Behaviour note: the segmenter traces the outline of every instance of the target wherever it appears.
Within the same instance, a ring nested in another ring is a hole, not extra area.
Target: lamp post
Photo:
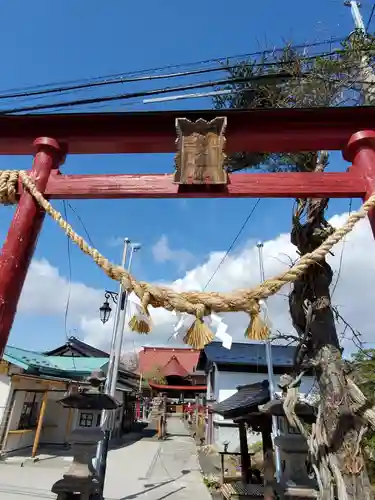
[[[106,290],[105,293],[105,300],[99,311],[101,320],[104,324],[109,320],[112,309],[109,303],[110,298],[116,306],[108,368],[104,392],[113,397],[115,396],[118,376],[118,371],[121,354],[126,315],[127,301],[128,295],[120,283],[118,293]],[[108,450],[113,421],[108,411],[102,411],[101,427],[104,431],[103,440],[98,443],[96,458],[96,468],[100,483],[101,494],[103,494],[106,469]],[[125,268],[129,247],[130,253],[127,268],[130,272],[134,252],[140,250],[141,244],[132,244],[128,238],[125,238],[121,265]]]
[[[109,320],[112,309],[110,305],[108,300],[111,299],[115,305],[117,305],[118,299],[118,293],[116,292],[105,290],[105,300],[103,304],[99,309],[100,314],[100,318],[103,324],[107,323],[108,319]]]
[[[274,378],[272,356],[272,348],[270,339],[268,338],[265,344],[268,377],[269,385],[270,399],[273,400],[275,399],[275,391]],[[279,448],[275,446],[274,440],[278,435],[278,430],[277,417],[272,415],[272,434],[275,453],[276,476],[278,483],[281,476],[281,465],[280,452]],[[258,241],[257,245],[261,283],[265,281],[265,276],[263,256],[263,243]]]

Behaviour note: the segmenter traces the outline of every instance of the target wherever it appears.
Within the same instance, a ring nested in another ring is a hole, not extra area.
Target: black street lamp
[[[112,300],[114,304],[117,304],[118,297],[118,293],[106,290],[105,293],[105,300],[103,304],[99,309],[100,314],[100,318],[103,324],[104,324],[109,320],[112,309],[110,306],[108,298]]]

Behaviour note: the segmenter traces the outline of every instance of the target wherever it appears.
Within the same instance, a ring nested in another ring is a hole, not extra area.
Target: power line
[[[366,27],[366,32],[368,32],[373,16],[375,12],[375,2],[374,2],[368,21]]]
[[[138,98],[187,90],[212,87],[224,85],[249,83],[254,81],[265,82],[268,80],[273,81],[278,78],[280,82],[287,79],[292,79],[305,78],[309,73],[297,76],[286,73],[279,73],[275,74],[271,73],[262,75],[255,75],[251,77],[228,78],[221,80],[208,81],[191,84],[172,87],[167,87],[160,89],[155,89],[122,94],[91,98],[79,99],[54,103],[42,104],[30,106],[25,106],[1,110],[0,115],[10,114],[51,109],[59,109],[68,107],[117,101]],[[362,83],[358,79],[350,83]],[[242,90],[251,91],[251,88]],[[325,80],[326,78],[322,76],[321,78]],[[331,79],[331,83],[335,81]],[[335,80],[338,82],[341,80]]]
[[[338,284],[340,277],[342,268],[344,252],[345,245],[346,241],[346,237],[344,237],[342,244],[341,252],[339,262],[339,267],[336,281],[334,285],[332,290],[331,297],[332,298],[334,294]],[[349,203],[349,207],[348,212],[349,216],[350,216],[352,209],[352,199],[350,199]]]
[[[246,83],[250,81],[263,80],[274,80],[279,75],[271,74],[259,75],[251,77],[245,77],[228,79],[228,78],[220,80],[203,82],[198,83],[172,87],[168,87],[161,89],[155,89],[151,90],[134,92],[122,94],[101,97],[78,99],[70,101],[20,107],[11,109],[1,110],[0,114],[8,114],[60,108],[105,102],[111,102],[121,100],[125,100],[134,98],[150,96],[158,94],[164,94],[179,91],[192,89],[203,88],[236,83]],[[286,75],[280,75],[280,77],[285,79]]]
[[[259,203],[262,199],[258,198],[251,210],[234,239],[223,257],[219,263],[217,267],[206,284],[203,289],[203,291],[205,291],[219,270],[225,260],[233,248],[248,222],[252,216]]]
[[[71,248],[71,242],[70,238],[67,238],[67,245],[68,267],[68,294],[66,302],[65,310],[64,315],[64,327],[66,340],[68,343],[69,338],[67,326],[71,295],[72,277],[72,271]],[[63,199],[63,207],[65,220],[68,222],[67,207],[66,201]],[[72,352],[72,364],[75,369],[75,360]]]
[[[310,74],[306,71],[301,75],[295,76],[285,71],[278,73],[269,73],[254,75],[250,77],[240,77],[226,78],[223,80],[215,80],[171,87],[165,87],[161,89],[144,90],[130,93],[121,94],[90,98],[80,99],[75,100],[24,106],[1,110],[0,114],[8,114],[43,110],[64,108],[66,107],[87,105],[110,102],[120,100],[125,100],[174,92],[195,89],[234,84],[242,84],[254,81],[272,81],[278,78],[280,82],[286,79],[304,78]],[[168,75],[158,75],[159,78],[175,76],[182,76],[182,73]],[[265,62],[258,65],[261,66],[267,65],[274,66],[279,63],[269,63]],[[358,79],[351,83],[361,83]],[[201,72],[208,72],[208,70],[198,70]],[[331,55],[336,52],[332,52],[325,55]],[[291,64],[287,60],[284,64]],[[219,69],[225,71],[225,67]],[[214,68],[216,72],[219,68]],[[146,79],[151,78],[147,75]],[[323,75],[321,78],[326,79]]]
[[[207,82],[200,82],[193,84],[171,88],[167,88],[156,90],[141,91],[132,93],[82,99],[53,103],[49,103],[3,110],[0,114],[26,112],[50,109],[58,109],[66,107],[88,105],[126,99],[149,96],[183,90],[208,87],[218,85],[227,85],[233,83],[242,83],[258,79],[275,78],[279,75],[266,74],[264,75],[255,75],[248,79],[230,79]],[[43,96],[51,93],[62,92],[75,91],[90,87],[114,84],[119,83],[126,83],[168,78],[183,77],[220,71],[226,71],[243,66],[243,62],[236,65],[228,65],[229,58],[227,58],[227,64],[220,67],[206,68],[184,72],[180,72],[158,75],[148,75],[125,79],[121,78],[117,80],[91,82],[68,87],[62,87],[47,89],[30,91],[30,92],[7,94],[0,95],[0,99],[19,98],[34,96]],[[291,64],[291,61],[275,61],[250,64],[252,67],[279,66]],[[315,59],[318,57],[325,57],[333,55],[339,55],[338,50],[311,56],[305,56],[301,57],[301,61],[307,61]],[[261,52],[249,54],[243,54],[242,57],[254,55],[262,55],[272,52],[269,50]],[[320,45],[328,41],[315,44],[309,46]],[[286,48],[292,51],[293,45]],[[331,43],[342,39],[330,40]],[[305,47],[300,45],[293,48]],[[292,74],[286,77],[293,78]]]
[[[40,84],[40,85],[9,89],[4,91],[0,91],[0,95],[5,92],[24,92],[29,91],[31,92],[35,90],[53,86],[72,85],[90,82],[106,81],[110,84],[110,79],[117,79],[125,77],[137,76],[179,68],[185,67],[185,68],[216,63],[223,63],[227,65],[230,60],[264,56],[278,52],[283,52],[286,47],[275,47],[272,49],[266,49],[262,51],[238,54],[235,55],[190,62],[151,68],[144,70],[137,70],[129,72],[117,73],[84,79],[72,80],[61,82],[52,82],[48,84]],[[331,38],[321,41],[287,46],[289,50],[299,50],[309,48],[313,48],[329,44],[341,43],[345,41],[348,37],[342,37],[338,38]]]
[[[80,223],[87,237],[90,244],[93,248],[97,248],[94,244],[91,238],[87,228],[83,221],[83,220],[74,207],[67,201],[68,202],[66,202],[68,206],[75,215],[77,219]]]
[[[143,76],[137,76],[126,78],[122,76],[116,79],[112,80],[107,79],[95,81],[89,81],[86,83],[81,83],[74,85],[48,88],[44,88],[29,91],[0,94],[0,100],[18,98],[23,97],[42,96],[55,93],[61,93],[99,87],[103,86],[157,80],[178,78],[205,74],[217,72],[234,70],[241,67],[241,63],[233,65],[223,65],[218,67],[198,69],[157,75],[150,74]],[[263,67],[271,67],[288,65],[292,62],[287,60],[285,61],[277,61],[249,64],[250,68]],[[311,56],[302,56],[302,61],[307,61],[339,54],[336,50]]]

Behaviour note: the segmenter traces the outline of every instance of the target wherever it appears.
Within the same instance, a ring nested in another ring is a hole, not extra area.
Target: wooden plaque
[[[175,168],[174,183],[179,184],[193,184],[220,185],[227,184],[227,174],[224,168],[224,161],[225,159],[224,148],[226,140],[224,135],[227,121],[226,117],[218,117],[208,122],[202,119],[192,122],[185,118],[176,118],[176,124],[177,138],[176,143],[177,147],[177,151],[175,159]]]

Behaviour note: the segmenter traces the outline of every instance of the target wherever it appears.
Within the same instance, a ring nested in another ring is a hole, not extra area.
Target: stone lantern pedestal
[[[280,497],[284,500],[305,500],[317,498],[317,485],[315,480],[308,475],[308,446],[305,438],[298,430],[291,427],[288,422],[283,409],[283,399],[270,401],[259,408],[261,412],[278,418],[278,426],[279,434],[274,440],[274,444],[279,448],[282,471],[280,480],[277,486]],[[295,410],[297,415],[303,420],[311,424],[315,419],[314,409],[308,403],[300,401],[296,405]]]
[[[100,491],[100,483],[96,472],[92,465],[92,461],[95,456],[98,442],[103,438],[103,431],[98,427],[83,427],[74,429],[71,433],[69,440],[71,444],[73,456],[73,461],[70,467],[63,477],[54,484],[51,491],[56,494],[58,500],[71,500],[75,499],[84,500],[95,500],[101,498]],[[115,410],[119,405],[117,401],[112,397],[101,392],[103,386],[104,378],[99,374],[93,374],[88,381],[90,385],[88,385],[75,392],[67,394],[64,398],[59,401],[64,407],[79,410],[93,411],[104,410]]]
[[[282,475],[280,481],[281,485],[295,485],[312,488],[316,486],[316,482],[309,477],[307,468],[308,448],[306,440],[301,434],[283,434],[276,437],[274,441],[275,445],[280,449],[281,461],[283,465]]]
[[[103,437],[103,432],[99,429],[90,429],[86,430],[76,429],[70,435],[73,457],[73,461],[66,474],[63,475],[63,478],[55,483],[52,488],[52,492],[57,494],[59,500],[67,500],[71,498],[76,498],[77,494],[81,500],[91,500],[96,497],[99,489],[99,482],[95,471],[92,467],[92,461],[95,456],[97,444]]]

